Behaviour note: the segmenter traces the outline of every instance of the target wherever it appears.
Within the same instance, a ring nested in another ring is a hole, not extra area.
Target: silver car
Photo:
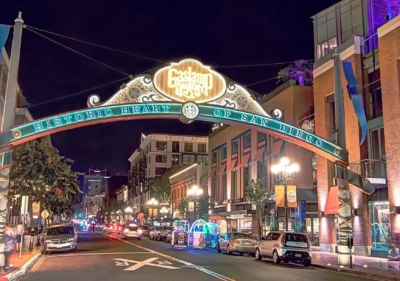
[[[250,234],[237,232],[228,233],[223,236],[219,239],[218,247],[218,251],[220,254],[223,250],[229,254],[236,252],[241,255],[245,253],[249,254],[254,255],[255,247],[257,243],[257,240],[253,238]]]
[[[55,225],[48,228],[44,233],[44,254],[52,252],[68,251],[72,250],[77,251],[78,236],[72,224],[61,224],[59,225]]]
[[[272,257],[274,263],[278,264],[282,261],[286,263],[291,261],[300,263],[307,267],[311,265],[312,259],[312,253],[310,243],[307,235],[302,233],[286,232],[274,232],[270,232],[270,233],[259,241],[255,249],[255,257],[258,261],[265,257]]]
[[[124,236],[125,234],[125,239],[131,238],[135,239],[140,240],[142,239],[142,235],[139,230],[139,227],[135,224],[128,224],[130,225],[126,226],[123,232]]]

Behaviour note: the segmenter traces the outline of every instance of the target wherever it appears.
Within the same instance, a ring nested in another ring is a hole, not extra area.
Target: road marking
[[[220,280],[227,281],[235,281],[235,279],[231,278],[228,277],[212,271],[204,268],[205,267],[198,266],[192,263],[181,260],[176,258],[151,249],[132,242],[126,241],[122,239],[115,237],[115,239],[117,239],[124,243],[129,244],[138,248],[144,250],[148,251],[152,253],[183,264],[189,267],[196,269],[214,277]],[[110,236],[106,234],[105,234],[103,235]]]
[[[108,253],[78,253],[70,254],[52,255],[47,255],[46,257],[50,258],[59,257],[67,257],[84,256],[89,256],[96,255],[94,256],[101,255],[121,255],[130,254],[128,255],[137,254],[151,254],[148,252],[112,252]]]
[[[168,269],[179,269],[181,268],[165,265],[164,264],[165,262],[160,261],[159,260],[157,264],[152,263],[152,262],[157,260],[160,258],[156,257],[154,258],[150,258],[143,261],[140,261],[132,260],[117,258],[119,259],[114,259],[116,262],[116,266],[129,266],[131,262],[132,263],[136,264],[125,269],[123,270],[126,271],[133,271],[138,269],[144,266],[150,266]],[[167,262],[167,263],[172,264],[168,262]]]

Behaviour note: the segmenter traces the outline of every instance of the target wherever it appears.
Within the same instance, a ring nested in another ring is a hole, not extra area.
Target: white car
[[[128,224],[130,225],[126,226],[123,232],[124,236],[125,234],[125,239],[131,238],[134,239],[141,240],[142,236],[142,235],[139,230],[139,227],[135,224]]]

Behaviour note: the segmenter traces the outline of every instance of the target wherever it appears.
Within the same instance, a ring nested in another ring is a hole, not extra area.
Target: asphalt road
[[[150,281],[154,280],[167,281],[181,281],[188,280],[192,281],[221,280],[227,281],[240,280],[246,281],[255,280],[308,280],[341,281],[350,277],[352,281],[360,281],[365,279],[340,273],[312,268],[307,268],[300,265],[290,264],[275,265],[270,261],[256,261],[253,257],[235,255],[219,254],[215,251],[172,249],[170,245],[164,242],[151,241],[145,238],[141,241],[131,240],[126,241],[115,237],[111,237],[101,233],[79,233],[79,252],[63,253],[55,253],[43,256],[23,279],[27,281],[70,281],[74,280],[97,281],[102,280],[125,281],[131,280]]]

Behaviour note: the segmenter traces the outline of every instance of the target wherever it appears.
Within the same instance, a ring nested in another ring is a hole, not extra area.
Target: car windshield
[[[50,228],[47,230],[47,234],[48,236],[55,235],[70,234],[74,234],[74,232],[73,227],[53,227],[55,228]]]
[[[165,229],[163,230],[173,230],[173,227],[167,226],[163,228]]]
[[[136,226],[129,226],[128,229],[132,231],[137,231],[138,229],[138,227]]]
[[[149,229],[148,226],[140,226],[140,228],[145,230]]]
[[[307,243],[308,242],[307,237],[307,236],[299,234],[286,234],[285,240],[288,241],[299,242],[303,242]]]
[[[253,237],[251,235],[242,233],[234,233],[233,236],[234,238],[245,239],[253,239]]]

